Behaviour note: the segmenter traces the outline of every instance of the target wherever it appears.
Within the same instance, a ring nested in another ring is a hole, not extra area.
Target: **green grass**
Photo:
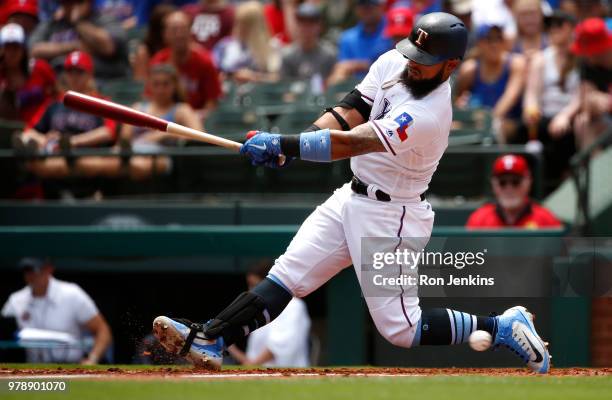
[[[375,378],[343,377],[256,379],[217,381],[185,380],[105,381],[71,380],[67,382],[67,393],[8,393],[6,381],[0,380],[0,400],[59,399],[80,399],[84,400],[109,399],[151,400],[160,399],[206,399],[223,400],[246,399],[250,400],[311,399],[323,400],[332,399],[387,399],[468,400],[487,398],[496,399],[544,400],[573,399],[609,399],[612,392],[612,376],[588,376],[549,377],[529,376],[524,377],[476,376],[429,376],[423,377]]]

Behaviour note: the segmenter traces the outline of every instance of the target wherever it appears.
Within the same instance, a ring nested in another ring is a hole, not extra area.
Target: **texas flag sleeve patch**
[[[412,117],[408,113],[404,112],[393,120],[400,126],[396,130],[399,139],[403,142],[408,138],[407,130],[414,122]]]

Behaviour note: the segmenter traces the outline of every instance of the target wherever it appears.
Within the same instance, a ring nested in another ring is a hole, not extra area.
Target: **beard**
[[[441,69],[437,75],[432,78],[428,79],[415,79],[410,77],[409,73],[409,69],[407,66],[402,73],[401,78],[402,83],[405,87],[412,95],[416,99],[420,99],[426,96],[439,86],[444,81],[443,76],[444,68]]]

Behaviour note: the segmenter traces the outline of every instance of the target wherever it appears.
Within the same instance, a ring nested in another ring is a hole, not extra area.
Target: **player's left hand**
[[[275,134],[259,131],[252,131],[247,134],[248,140],[243,144],[240,150],[240,153],[247,156],[251,159],[253,165],[259,166],[261,165],[272,168],[279,168],[287,166],[291,159],[286,159],[282,165],[279,162],[279,158],[282,154],[282,151],[280,141],[280,134]]]

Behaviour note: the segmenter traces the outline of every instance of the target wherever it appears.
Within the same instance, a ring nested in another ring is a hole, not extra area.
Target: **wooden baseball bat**
[[[150,128],[185,138],[204,142],[223,147],[236,151],[240,150],[242,144],[237,142],[186,127],[140,111],[109,101],[72,91],[68,91],[63,98],[63,103],[69,107],[87,113],[114,120],[131,125]]]

